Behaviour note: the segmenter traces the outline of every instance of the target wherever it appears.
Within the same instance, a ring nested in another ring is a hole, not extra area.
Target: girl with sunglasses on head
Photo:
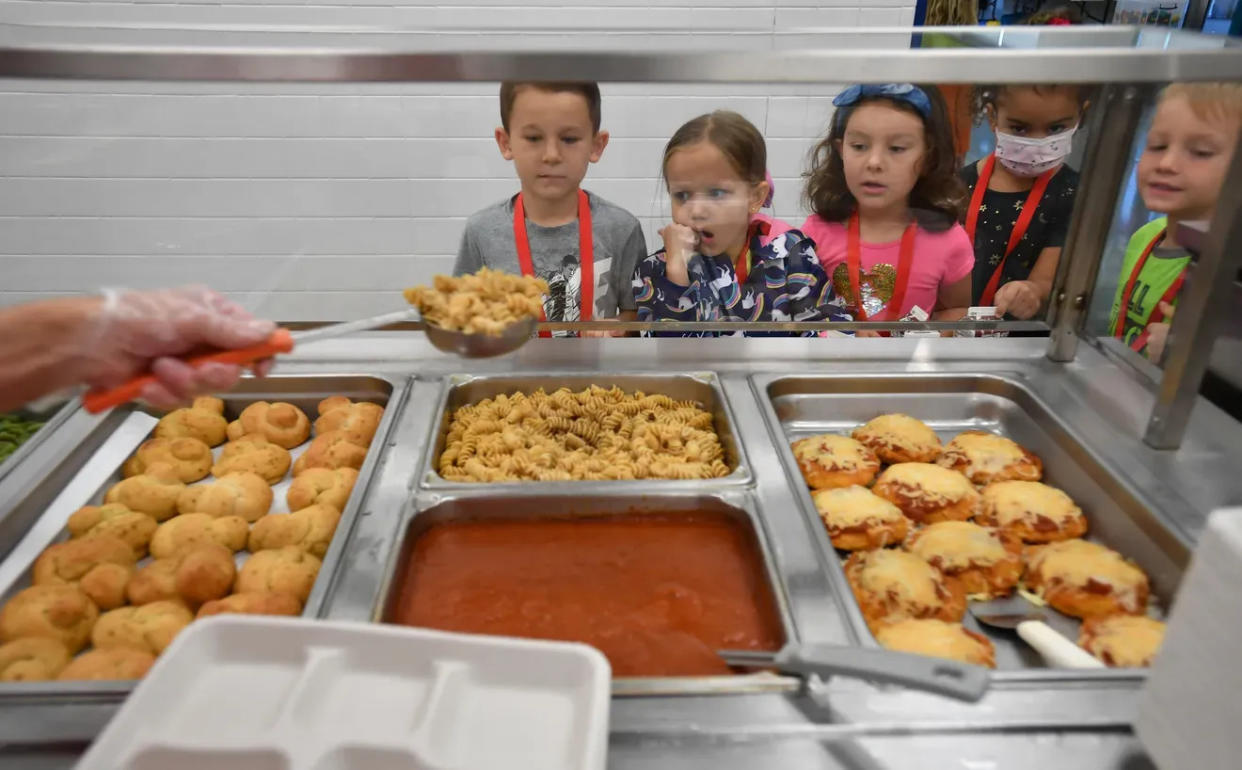
[[[833,100],[836,108],[826,137],[816,147],[805,193],[813,213],[801,228],[815,243],[820,262],[831,280],[839,302],[860,320],[895,321],[916,313],[915,307],[936,320],[953,320],[963,317],[970,303],[970,277],[974,259],[969,239],[958,222],[964,201],[943,100],[935,90],[906,84],[853,85]],[[875,332],[860,332],[859,336],[875,336]]]

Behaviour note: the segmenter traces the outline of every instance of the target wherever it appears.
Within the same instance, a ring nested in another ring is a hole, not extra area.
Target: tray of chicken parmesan
[[[379,461],[380,449],[409,386],[406,378],[346,374],[249,377],[227,395],[197,398],[190,406],[163,414],[136,407],[113,410],[67,452],[63,462],[4,516],[24,533],[18,543],[3,543],[7,556],[0,564],[0,692],[50,692],[61,685],[78,694],[92,684],[139,679],[181,630],[198,618],[223,613],[317,616]]]
[[[1189,547],[1138,500],[1102,458],[1081,443],[1070,428],[1014,374],[901,374],[867,376],[753,376],[751,385],[762,403],[790,482],[798,489],[804,517],[833,583],[837,599],[859,643],[951,658],[992,667],[1001,679],[1141,676],[1158,650],[1164,632],[1162,620],[1189,559]],[[1056,669],[1011,628],[1027,620],[1039,620],[1107,666],[1094,669]],[[985,610],[1004,605],[1003,617]]]

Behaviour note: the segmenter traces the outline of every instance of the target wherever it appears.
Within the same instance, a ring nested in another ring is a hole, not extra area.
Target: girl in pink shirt
[[[917,306],[937,320],[953,320],[963,317],[970,302],[974,257],[972,243],[958,222],[965,202],[965,191],[958,177],[944,103],[937,93],[909,84],[853,85],[833,100],[836,108],[827,136],[816,147],[805,193],[813,213],[800,229],[816,242],[816,251],[840,301],[859,320],[901,320]]]

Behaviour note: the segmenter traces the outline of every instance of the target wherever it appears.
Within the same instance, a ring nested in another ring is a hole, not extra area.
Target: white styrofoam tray
[[[137,687],[78,764],[79,770],[150,770],[175,767],[179,770],[377,770],[397,767],[418,770],[601,770],[605,767],[611,671],[605,656],[587,645],[440,632],[388,625],[222,614],[198,621],[181,633]]]

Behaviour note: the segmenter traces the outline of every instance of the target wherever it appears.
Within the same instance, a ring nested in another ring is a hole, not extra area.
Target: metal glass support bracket
[[[1083,167],[1091,173],[1082,177],[1074,212],[1051,295],[1050,310],[1051,331],[1047,355],[1052,361],[1066,362],[1074,360],[1118,200],[1128,167],[1132,145],[1149,89],[1141,86],[1120,84],[1104,86],[1097,104],[1092,106],[1088,114],[1090,136]]]
[[[1144,435],[1144,442],[1155,449],[1175,449],[1179,447],[1187,429],[1222,321],[1232,309],[1229,302],[1233,276],[1242,264],[1242,139],[1233,156],[1210,227],[1206,233],[1197,225],[1180,225],[1176,237],[1180,243],[1198,254],[1177,305],[1166,346],[1167,353],[1156,401]]]

